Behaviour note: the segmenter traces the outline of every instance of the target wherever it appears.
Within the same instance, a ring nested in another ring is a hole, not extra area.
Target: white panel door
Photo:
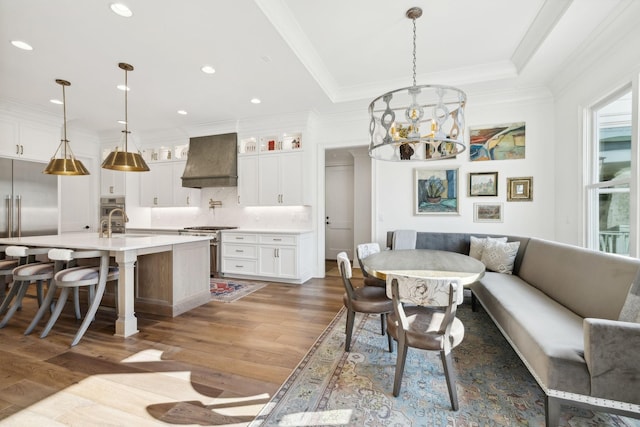
[[[354,211],[354,188],[353,165],[347,165],[345,166],[327,166],[325,170],[325,199],[326,216],[325,221],[326,225],[325,242],[325,259],[335,260],[338,252],[344,251],[348,254],[350,259],[353,259],[354,236],[353,233]]]

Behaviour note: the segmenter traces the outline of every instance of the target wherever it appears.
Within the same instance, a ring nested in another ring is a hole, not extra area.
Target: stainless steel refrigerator
[[[58,176],[42,174],[46,164],[35,162],[4,158],[0,158],[0,195],[3,200],[3,205],[0,209],[0,237],[14,237],[57,234],[59,213],[58,206]]]

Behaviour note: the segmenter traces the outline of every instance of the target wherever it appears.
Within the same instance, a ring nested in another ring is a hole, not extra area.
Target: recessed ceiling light
[[[187,111],[183,110],[178,110],[177,113],[181,115],[186,115],[188,114]]]
[[[11,43],[13,46],[23,50],[29,50],[27,51],[33,50],[33,47],[27,43],[23,41],[17,40],[12,40]]]
[[[207,74],[213,74],[215,73],[215,69],[211,66],[210,65],[206,65],[201,68],[201,71]]]
[[[63,104],[63,102],[57,99],[50,99],[50,102],[54,104],[61,105]]]
[[[126,124],[128,123],[124,120],[118,120],[117,123],[125,125]]]
[[[260,104],[261,102],[261,100],[257,98],[252,98],[250,101],[251,103],[256,104]]]
[[[121,85],[117,85],[117,89],[121,90],[122,91],[128,91],[131,89],[126,86],[127,85],[119,84]]]
[[[133,14],[131,10],[125,5],[121,3],[112,3],[110,6],[111,10],[118,15],[124,17],[131,17]]]

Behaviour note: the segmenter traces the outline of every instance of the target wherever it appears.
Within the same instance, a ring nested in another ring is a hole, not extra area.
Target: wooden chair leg
[[[394,397],[398,396],[400,391],[403,374],[405,366],[406,359],[407,347],[404,342],[401,343],[399,339],[398,344],[397,358],[396,365],[394,383],[393,393]]]
[[[11,302],[14,297],[18,292],[21,287],[22,282],[20,281],[14,281],[11,287],[9,292],[5,297],[1,306],[0,307],[0,314],[4,314],[8,308]]]
[[[7,288],[7,284],[6,275],[0,275],[0,299],[4,300],[6,294]]]
[[[350,351],[350,347],[351,343],[352,333],[355,317],[355,312],[349,309],[347,309],[346,329],[345,332],[346,336],[345,345],[345,351],[348,352]]]
[[[0,324],[0,328],[3,328],[19,308],[21,308],[21,303],[24,296],[30,284],[28,281],[20,281],[18,287],[17,294],[14,302],[11,306]]]
[[[71,344],[71,346],[75,346],[80,340],[88,328],[88,327],[93,320],[101,302],[106,286],[106,281],[101,281],[98,285],[97,289],[95,290],[93,299],[84,319]]]
[[[440,351],[440,354],[444,369],[445,376],[448,388],[451,403],[453,411],[457,411],[459,407],[458,403],[456,385],[456,377],[455,372],[453,368],[451,352]]]
[[[52,304],[57,290],[57,287],[54,280],[51,280],[47,293],[38,311],[32,320],[30,324],[26,330],[25,329],[24,335],[28,335],[33,332],[33,331],[42,318],[44,314],[47,310],[53,310]]]
[[[38,305],[41,306],[43,301],[43,282],[42,280],[38,280],[36,283],[36,292]]]
[[[385,313],[381,313],[381,321],[383,330],[382,334],[384,335],[386,332],[388,343],[389,352],[392,353],[393,351],[393,340],[390,334],[388,333],[387,328],[387,314]]]
[[[60,315],[63,309],[69,294],[69,288],[62,288],[60,295],[57,302],[54,310],[48,322],[40,336],[42,338],[46,337],[50,331]]]
[[[386,327],[386,323],[385,321],[386,317],[385,313],[381,313],[380,317],[381,323],[381,335],[384,335],[385,333]]]

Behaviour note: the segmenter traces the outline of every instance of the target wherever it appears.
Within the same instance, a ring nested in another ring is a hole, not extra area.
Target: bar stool
[[[7,288],[9,281],[6,279],[13,277],[13,269],[18,266],[25,263],[27,259],[21,258],[8,258],[4,257],[3,259],[0,259],[0,299],[4,300],[6,293]],[[6,246],[0,246],[0,254],[5,255]]]
[[[70,346],[75,346],[80,340],[93,320],[102,299],[107,282],[119,279],[119,268],[109,266],[109,251],[79,251],[56,249],[51,249],[48,255],[53,260],[71,262],[78,259],[99,258],[99,266],[79,266],[63,269],[55,273],[53,283],[41,308],[25,333],[31,332],[44,313],[46,305],[50,304],[57,288],[62,289],[52,314],[40,337],[46,337],[57,320],[63,309],[71,289],[77,290],[80,286],[90,286],[90,295],[93,294],[89,308],[82,323]],[[91,292],[91,287],[95,287],[95,292]]]
[[[9,292],[0,307],[0,313],[4,313],[8,309],[7,313],[0,323],[0,328],[4,327],[18,309],[22,308],[22,301],[29,287],[32,283],[36,283],[37,297],[39,305],[42,306],[43,296],[42,285],[44,281],[50,282],[54,275],[54,262],[37,262],[34,256],[48,253],[49,249],[45,248],[30,248],[22,246],[7,246],[5,252],[8,256],[17,257],[26,259],[26,264],[17,266],[12,270],[13,280],[13,284]]]

